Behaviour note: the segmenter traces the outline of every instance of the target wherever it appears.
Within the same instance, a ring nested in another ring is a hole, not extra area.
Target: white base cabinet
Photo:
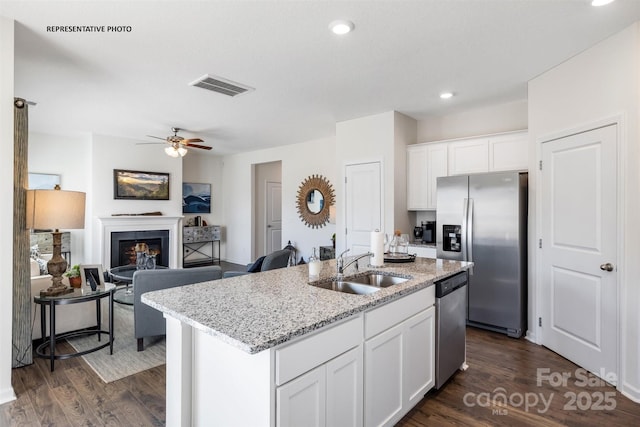
[[[431,286],[319,330],[285,344],[254,354],[247,353],[165,314],[167,329],[167,424],[179,426],[331,426],[355,427],[394,424],[414,406],[434,384],[434,311],[435,293]]]
[[[384,426],[393,425],[403,417],[434,385],[435,342],[435,307],[431,307],[366,341],[365,346],[365,426]]]
[[[362,347],[359,346],[278,388],[276,392],[276,425],[280,427],[319,426],[337,426],[351,427],[362,426],[363,391],[362,370]]]

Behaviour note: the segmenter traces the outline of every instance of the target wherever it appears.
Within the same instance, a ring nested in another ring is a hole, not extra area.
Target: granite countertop
[[[390,264],[375,269],[365,268],[361,261],[361,272],[374,270],[412,278],[406,282],[385,288],[368,295],[348,294],[309,285],[308,266],[303,265],[156,291],[143,294],[141,300],[152,307],[250,354],[257,353],[377,305],[430,286],[436,280],[466,269],[471,263],[417,257],[414,263]],[[335,260],[324,261],[319,281],[336,275]],[[351,267],[345,273],[346,277],[354,272]]]

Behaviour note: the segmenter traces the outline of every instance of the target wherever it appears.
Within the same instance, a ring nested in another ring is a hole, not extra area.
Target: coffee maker
[[[436,221],[423,221],[421,226],[422,230],[422,243],[429,244],[435,244],[436,240]]]
[[[413,231],[414,241],[416,243],[421,243],[423,238],[423,226],[415,226]]]

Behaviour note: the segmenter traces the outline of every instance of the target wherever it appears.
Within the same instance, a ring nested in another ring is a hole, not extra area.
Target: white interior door
[[[345,249],[351,249],[351,255],[368,252],[370,248],[370,232],[377,229],[382,231],[382,207],[381,166],[380,162],[347,165],[345,175],[346,179],[345,188]]]
[[[266,182],[266,219],[265,254],[271,253],[282,248],[281,236],[282,216],[282,188],[281,183],[275,182]]]
[[[617,297],[618,291],[616,267],[617,263],[617,187],[616,183],[617,127],[613,125],[551,141],[542,144],[542,257],[541,286],[542,344],[588,370],[600,376],[617,373]]]

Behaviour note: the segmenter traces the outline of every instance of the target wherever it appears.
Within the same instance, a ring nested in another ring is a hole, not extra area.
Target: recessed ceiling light
[[[454,94],[451,92],[444,92],[440,94],[440,98],[443,99],[448,99],[452,98]]]
[[[608,4],[614,1],[615,0],[592,0],[591,6],[603,6]]]
[[[334,20],[329,25],[329,29],[335,34],[339,35],[343,35],[348,33],[352,31],[355,27],[353,22],[345,20]]]

